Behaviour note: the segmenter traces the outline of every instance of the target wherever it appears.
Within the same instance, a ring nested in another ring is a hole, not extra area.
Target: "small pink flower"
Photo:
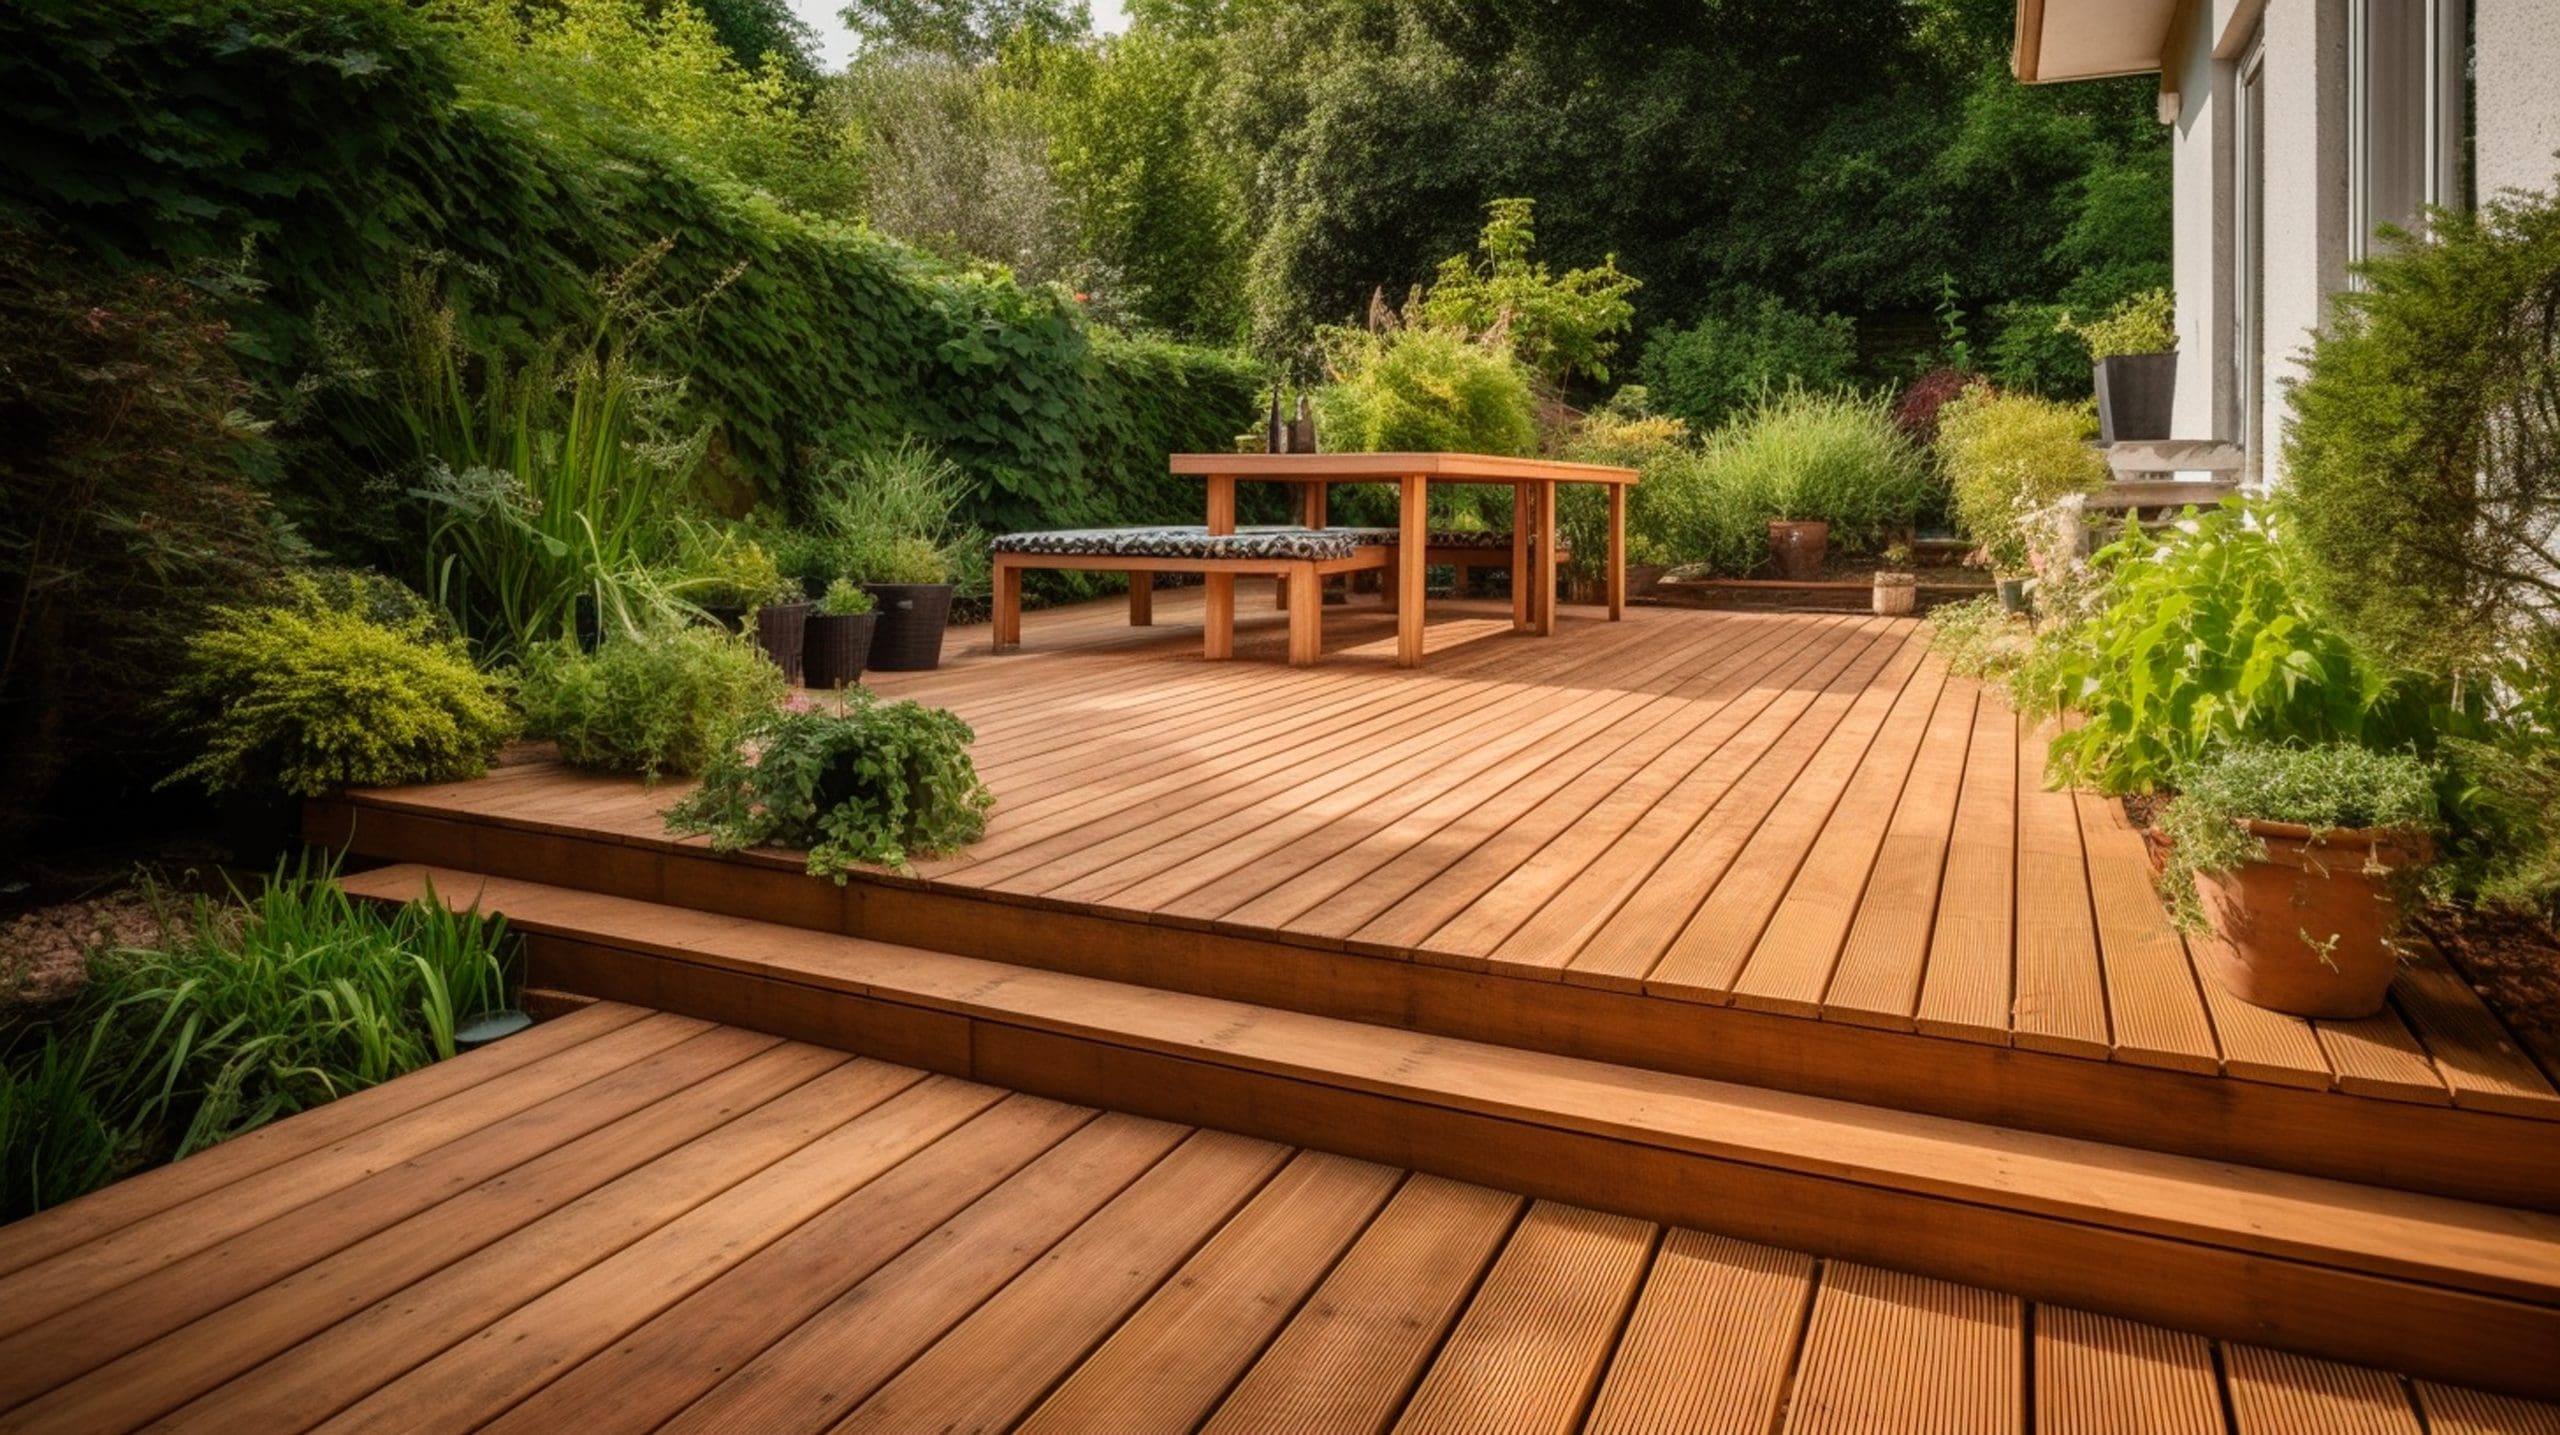
[[[782,706],[785,711],[795,713],[805,713],[817,710],[817,705],[806,693],[794,690],[784,700]]]
[[[1073,296],[1076,303],[1083,304],[1088,303],[1090,298],[1089,293],[1082,291],[1076,291]]]

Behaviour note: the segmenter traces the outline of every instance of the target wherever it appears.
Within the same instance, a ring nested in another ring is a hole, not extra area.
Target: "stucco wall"
[[[2560,151],[2560,0],[2474,0],[2474,32],[2476,47],[2475,163],[2478,192],[2485,196],[2506,187],[2549,190],[2560,165],[2553,152]]]

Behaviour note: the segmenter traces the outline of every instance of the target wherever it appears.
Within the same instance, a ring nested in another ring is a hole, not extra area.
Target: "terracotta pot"
[[[1811,581],[1818,578],[1827,551],[1828,521],[1798,521],[1772,520],[1767,525],[1774,564],[1779,577],[1791,581]]]
[[[2397,829],[2336,830],[2317,834],[2300,825],[2250,821],[2243,825],[2266,846],[2266,859],[2195,879],[2202,905],[2226,945],[2204,944],[2199,951],[2211,975],[2231,994],[2256,1006],[2305,1017],[2352,1019],[2378,1012],[2396,969],[2400,900],[2392,885],[2395,875],[2431,860],[2425,836]]]
[[[1875,575],[1872,596],[1873,613],[1883,616],[1909,615],[1915,611],[1917,575],[1905,572],[1879,572]]]

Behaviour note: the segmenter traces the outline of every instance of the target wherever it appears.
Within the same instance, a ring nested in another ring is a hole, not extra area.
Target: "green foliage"
[[[1950,486],[1956,518],[1966,533],[1982,544],[1996,573],[2023,577],[2034,559],[2030,539],[2035,516],[2070,494],[2094,492],[2107,480],[2104,461],[2086,442],[2096,430],[2090,405],[2068,405],[2027,395],[1977,387],[1939,409],[1937,454]]]
[[[805,492],[809,515],[804,526],[828,573],[862,583],[936,584],[956,582],[973,589],[982,585],[986,565],[984,535],[958,520],[967,498],[966,477],[929,447],[911,440],[838,461],[814,477]]]
[[[2435,214],[2433,239],[2400,245],[2362,267],[2363,288],[2339,295],[2331,324],[2312,344],[2307,372],[2293,391],[2283,523],[2307,554],[2305,582],[2322,609],[2360,642],[2391,659],[2445,677],[2511,675],[2528,701],[2560,703],[2560,537],[2560,235],[2560,200],[2510,195],[2489,201],[2477,215]]]
[[[1354,452],[1469,452],[1511,455],[1531,453],[1537,444],[1534,401],[1524,369],[1506,352],[1449,330],[1406,326],[1380,335],[1356,330],[1329,330],[1328,354],[1334,382],[1317,393],[1319,430],[1329,450]]]
[[[589,655],[567,640],[527,649],[518,686],[528,735],[556,741],[562,760],[574,766],[602,771],[636,773],[651,782],[666,773],[693,773],[705,767],[728,729],[779,703],[786,689],[780,670],[746,639],[696,625],[616,636]]]
[[[0,853],[12,853],[35,832],[59,783],[77,774],[88,805],[115,803],[125,773],[166,771],[180,756],[149,712],[171,658],[211,604],[256,593],[270,583],[290,547],[255,476],[270,455],[258,428],[241,409],[249,394],[230,352],[223,306],[175,275],[117,271],[15,228],[0,225]]]
[[[461,38],[474,89],[542,117],[555,133],[575,134],[612,125],[644,134],[713,172],[760,188],[796,206],[820,212],[848,209],[859,192],[858,149],[851,133],[812,119],[807,108],[809,63],[794,47],[740,58],[716,23],[688,0],[556,0],[530,7],[503,0],[434,0],[434,10]],[[740,15],[740,0],[728,0],[731,25],[753,25],[758,17]],[[763,27],[778,40],[783,38],[767,18]]]
[[[2095,562],[2109,584],[2094,616],[2038,647],[2038,662],[2020,676],[2021,695],[2033,705],[2079,712],[2085,721],[2055,738],[2050,756],[2055,777],[2118,794],[2171,787],[2208,754],[2242,744],[2306,745],[2345,742],[2377,749],[2431,751],[2439,733],[2462,734],[2472,723],[2439,685],[2374,665],[2311,608],[2299,582],[2300,560],[2270,538],[2247,508],[2236,501],[2193,518],[2190,527],[2156,538],[2136,533],[2102,551]]]
[[[668,591],[699,607],[751,609],[770,603],[787,602],[801,597],[799,585],[787,579],[773,556],[741,526],[695,518],[679,518],[673,527],[676,537],[664,582]]]
[[[2175,348],[2174,298],[2169,288],[2153,288],[2130,297],[2095,320],[2077,322],[2066,312],[2060,325],[2082,341],[2093,363],[2113,357],[2169,352]]]
[[[1534,200],[1508,197],[1489,203],[1489,218],[1476,244],[1477,258],[1455,254],[1442,261],[1418,308],[1422,325],[1476,336],[1505,335],[1512,354],[1532,375],[1560,390],[1578,373],[1606,383],[1618,336],[1634,316],[1630,297],[1640,282],[1619,271],[1612,255],[1596,267],[1578,268],[1554,277],[1543,260],[1535,260]]]
[[[1793,385],[1814,389],[1842,388],[1850,383],[1856,359],[1854,324],[1838,314],[1815,314],[1794,309],[1773,295],[1757,294],[1725,311],[1707,314],[1686,328],[1657,328],[1646,343],[1639,369],[1649,397],[1662,412],[1681,418],[1702,432],[1721,426],[1767,388]]]
[[[1065,41],[1091,33],[1089,10],[1084,0],[853,0],[839,12],[844,23],[869,48],[916,50],[971,62],[990,59],[1017,37],[1041,44]]]
[[[868,590],[848,578],[838,577],[831,581],[815,604],[814,611],[817,615],[833,617],[854,616],[875,611],[876,601]]]
[[[467,647],[422,607],[390,619],[367,612],[374,600],[334,594],[313,579],[295,578],[281,603],[215,609],[208,627],[188,644],[185,664],[169,688],[169,712],[201,749],[166,782],[194,781],[213,793],[241,791],[317,796],[347,786],[397,785],[475,777],[515,730],[515,719],[498,687],[474,667]],[[377,579],[358,591],[378,595],[398,587]]]
[[[334,871],[281,869],[257,894],[219,902],[200,898],[155,949],[106,951],[92,959],[90,987],[63,1018],[20,1036],[0,1066],[0,1198],[10,1219],[70,1198],[140,1166],[173,1159],[452,1055],[457,1024],[505,1003],[504,923],[497,918],[450,910],[433,897],[395,909],[359,902],[337,888]]]
[[[838,712],[806,707],[769,711],[736,728],[729,746],[706,767],[700,788],[666,815],[670,831],[707,834],[717,851],[764,845],[807,848],[809,873],[843,879],[856,864],[876,864],[903,869],[911,856],[943,855],[978,839],[994,802],[967,755],[974,732],[954,714],[910,701],[882,702],[865,690],[852,689]]]
[[[2093,378],[2085,344],[2066,327],[2071,310],[2060,303],[2014,302],[1996,306],[1990,315],[1999,325],[1989,350],[1988,375],[2005,391],[2078,402],[2089,397],[2093,390]]]
[[[1630,523],[1662,544],[1673,562],[1702,564],[1715,574],[1742,574],[1756,570],[1770,557],[1766,525],[1773,520],[1826,521],[1834,550],[1875,552],[1893,531],[1909,524],[1928,500],[1932,488],[1920,450],[1899,430],[1883,397],[1791,389],[1765,396],[1729,426],[1708,436],[1702,444],[1646,471]]]
[[[2440,826],[2437,791],[2442,775],[2435,766],[2405,753],[2379,752],[2350,744],[2330,743],[2298,748],[2247,742],[2216,751],[2183,770],[2181,793],[2163,809],[2158,823],[2171,839],[2169,860],[2160,880],[2174,907],[2189,926],[2201,925],[2193,881],[2198,875],[2224,872],[2266,856],[2265,844],[2242,825],[2249,820],[2298,824],[2315,831],[2391,829],[2412,833],[2432,832]]]
[[[2026,659],[2034,637],[2024,620],[2010,613],[1994,593],[1938,606],[1927,613],[1932,648],[1946,660],[1950,671],[1966,678],[2006,681]]]

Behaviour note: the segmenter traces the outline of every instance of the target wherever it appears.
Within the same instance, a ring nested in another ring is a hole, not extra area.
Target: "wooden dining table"
[[[1609,620],[1622,619],[1626,592],[1625,521],[1627,490],[1639,480],[1633,468],[1469,453],[1409,452],[1324,454],[1196,453],[1171,455],[1172,474],[1205,478],[1207,526],[1212,535],[1236,532],[1237,485],[1247,480],[1298,485],[1299,521],[1308,528],[1326,528],[1329,489],[1347,483],[1393,483],[1399,488],[1398,550],[1389,597],[1398,615],[1397,664],[1418,668],[1424,655],[1425,579],[1430,533],[1428,491],[1433,483],[1509,485],[1513,490],[1512,570],[1514,632],[1550,637],[1555,631],[1557,572],[1557,489],[1565,483],[1602,485],[1607,495],[1606,603]],[[1235,577],[1213,573],[1204,579],[1211,631],[1233,627]]]

